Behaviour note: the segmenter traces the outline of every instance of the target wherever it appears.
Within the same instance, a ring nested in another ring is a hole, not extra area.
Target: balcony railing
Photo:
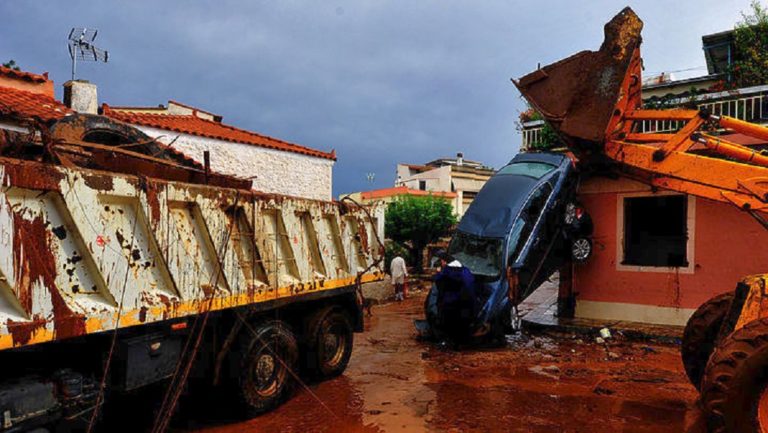
[[[533,144],[541,141],[541,136],[544,124],[544,121],[540,120],[531,121],[523,123],[522,134],[523,138],[522,140],[521,151],[529,150]]]
[[[711,114],[727,116],[754,123],[768,123],[768,85],[721,92],[699,95],[695,99],[697,109],[706,108]],[[636,131],[640,133],[654,133],[675,132],[686,123],[682,121],[644,120],[636,123]],[[521,150],[526,150],[541,139],[541,131],[543,127],[543,121],[524,122],[522,132],[522,143]],[[691,105],[690,98],[680,98],[668,101],[668,108]]]

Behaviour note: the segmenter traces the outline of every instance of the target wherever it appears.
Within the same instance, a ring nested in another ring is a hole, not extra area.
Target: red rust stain
[[[7,320],[6,325],[12,337],[14,346],[22,346],[27,344],[31,339],[34,333],[44,328],[46,323],[45,319],[37,318],[31,321],[21,321],[17,322],[10,319]]]
[[[358,218],[357,223],[358,229],[358,233],[360,240],[360,244],[363,251],[369,251],[368,235],[365,224],[364,220],[362,218]]]
[[[206,299],[207,299],[213,296],[215,292],[215,287],[209,284],[201,284],[200,287],[204,294]]]
[[[15,274],[17,283],[16,294],[25,310],[30,314],[32,307],[32,292],[34,284],[39,281],[49,293],[53,307],[54,339],[61,339],[85,334],[85,319],[83,315],[75,313],[69,308],[55,284],[56,268],[56,261],[51,250],[52,236],[46,228],[46,224],[41,216],[37,216],[30,220],[24,218],[17,213],[13,213],[14,235],[14,252]]]
[[[142,306],[140,309],[139,314],[139,321],[142,323],[146,322],[147,315],[148,309],[146,306]]]
[[[86,185],[91,188],[100,191],[111,191],[113,188],[113,176],[109,175],[99,174],[83,174],[83,179]]]
[[[3,160],[3,167],[6,176],[14,186],[24,188],[47,191],[56,191],[60,190],[59,183],[64,179],[65,175],[54,166],[36,162],[16,160]],[[0,181],[5,181],[5,179],[0,179]]]
[[[155,229],[161,220],[160,204],[158,196],[158,190],[160,186],[154,182],[147,182],[145,191],[148,205],[149,207],[150,225]]]

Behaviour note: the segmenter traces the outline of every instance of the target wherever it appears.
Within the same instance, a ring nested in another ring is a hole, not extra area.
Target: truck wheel
[[[712,298],[700,306],[688,320],[683,335],[681,349],[682,361],[687,375],[690,381],[696,388],[700,389],[701,378],[710,356],[715,346],[715,342],[724,319],[726,316],[734,296],[734,292],[727,292]]]
[[[305,363],[308,372],[315,378],[324,379],[335,377],[343,373],[347,366],[352,352],[354,334],[349,316],[344,310],[338,307],[331,306],[322,309],[315,313],[307,323],[305,338],[306,338]]]
[[[298,344],[292,332],[282,321],[270,321],[255,327],[252,332],[244,331],[243,338],[244,342],[237,373],[236,398],[245,416],[253,416],[266,412],[276,407],[290,396],[295,382],[294,378],[298,356]]]
[[[702,378],[701,389],[703,405],[707,411],[710,431],[714,433],[764,433],[768,432],[768,379],[765,373],[768,362],[768,319],[759,319],[751,322],[723,338],[711,357]]]

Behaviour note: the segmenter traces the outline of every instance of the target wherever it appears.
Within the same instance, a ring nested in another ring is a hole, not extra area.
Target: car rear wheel
[[[574,240],[571,245],[571,251],[572,257],[575,261],[579,263],[583,263],[587,261],[591,255],[593,246],[591,240],[585,237],[581,237]]]

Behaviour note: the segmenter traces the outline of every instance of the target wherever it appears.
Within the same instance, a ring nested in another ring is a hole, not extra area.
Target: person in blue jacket
[[[458,342],[468,338],[476,317],[479,304],[475,288],[475,280],[471,271],[446,252],[439,252],[437,255],[441,262],[442,268],[434,277],[434,281],[437,292],[437,324],[442,334]]]

